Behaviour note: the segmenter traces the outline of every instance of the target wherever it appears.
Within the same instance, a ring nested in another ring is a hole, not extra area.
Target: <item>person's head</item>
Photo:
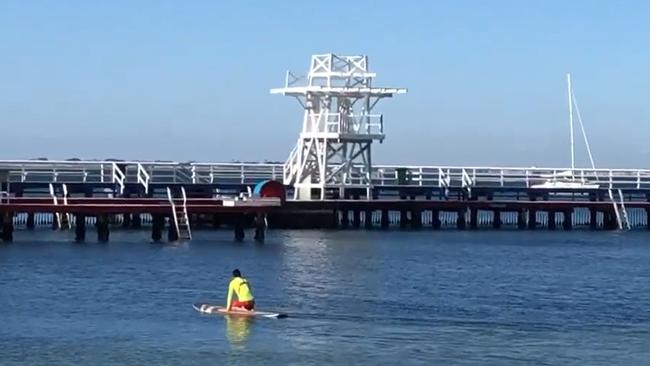
[[[234,271],[233,269],[232,275],[233,273],[233,277],[241,277],[241,271],[240,273],[239,269],[235,269]]]

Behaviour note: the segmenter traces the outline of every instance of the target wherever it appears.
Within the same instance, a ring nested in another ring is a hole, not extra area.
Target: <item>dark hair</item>
[[[241,277],[241,271],[240,273],[239,269],[234,269],[232,273],[233,273],[233,277]]]

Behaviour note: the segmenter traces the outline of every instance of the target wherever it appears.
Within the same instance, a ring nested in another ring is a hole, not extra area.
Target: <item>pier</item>
[[[151,229],[154,242],[162,240],[164,229],[168,231],[167,240],[191,239],[191,229],[226,228],[233,230],[237,239],[245,239],[245,229],[254,229],[253,237],[263,241],[265,228],[391,229],[430,230],[459,229],[567,230],[574,229],[607,230],[648,228],[648,213],[650,209],[650,171],[626,169],[576,169],[576,175],[590,184],[589,188],[562,186],[561,173],[568,169],[377,165],[373,167],[371,199],[366,198],[366,187],[348,187],[341,197],[338,189],[326,190],[325,199],[320,200],[320,192],[314,192],[312,199],[293,199],[293,186],[279,183],[285,164],[245,163],[197,163],[129,161],[2,161],[0,165],[3,178],[0,206],[3,241],[12,241],[15,226],[31,229],[38,225],[75,231],[75,240],[84,241],[86,225],[95,225],[99,241],[108,241],[108,228]],[[260,190],[271,182],[276,184],[272,195]],[[554,176],[555,187],[545,186]],[[190,237],[182,237],[189,231]]]
[[[0,160],[0,210],[3,242],[12,241],[15,227],[24,225],[28,230],[44,224],[58,230],[74,229],[76,242],[86,240],[86,225],[95,225],[99,242],[108,241],[111,228],[139,229],[150,226],[152,241],[161,241],[166,227],[168,241],[192,240],[192,229],[226,227],[233,230],[235,239],[244,240],[246,229],[254,229],[253,239],[264,240],[267,228],[387,229],[477,230],[481,229],[552,230],[583,228],[594,230],[626,230],[650,227],[650,169],[596,169],[589,149],[591,168],[576,168],[572,144],[570,168],[382,165],[372,163],[372,145],[385,139],[383,115],[373,112],[379,101],[408,92],[405,88],[375,87],[373,80],[376,75],[369,70],[367,56],[345,56],[324,54],[312,56],[307,76],[287,72],[284,87],[272,89],[271,93],[296,98],[303,111],[303,124],[297,143],[284,163],[243,163],[98,160]],[[574,100],[569,77],[569,102],[572,142]]]

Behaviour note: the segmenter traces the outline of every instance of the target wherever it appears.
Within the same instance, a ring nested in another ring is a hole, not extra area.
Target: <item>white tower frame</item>
[[[340,197],[345,197],[345,188],[364,188],[368,199],[372,199],[372,169],[371,146],[373,141],[377,140],[381,142],[385,138],[382,115],[371,113],[380,99],[407,92],[406,88],[384,88],[372,87],[372,79],[377,75],[369,72],[367,55],[341,56],[331,54],[312,55],[310,70],[306,77],[299,77],[290,72],[286,73],[285,86],[281,88],[271,89],[271,94],[281,94],[295,97],[304,109],[302,132],[284,167],[283,178],[285,184],[294,186],[294,200],[311,200],[313,189],[318,189],[321,200],[325,199],[327,190],[338,189]]]

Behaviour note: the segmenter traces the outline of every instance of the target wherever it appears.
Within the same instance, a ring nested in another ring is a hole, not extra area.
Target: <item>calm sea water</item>
[[[0,246],[0,364],[5,365],[93,365],[128,364],[177,365],[232,364],[252,365],[326,364],[587,365],[647,365],[650,361],[650,233],[530,232],[505,231],[459,232],[424,232],[304,231],[270,232],[265,244],[234,243],[230,232],[197,232],[191,244],[149,244],[147,232],[112,232],[110,244],[89,243],[81,245],[70,243],[71,233],[16,232],[14,244]],[[291,316],[286,319],[241,319],[197,314],[190,305],[196,301],[224,302],[230,273],[236,266],[251,281],[259,310],[282,310]]]

